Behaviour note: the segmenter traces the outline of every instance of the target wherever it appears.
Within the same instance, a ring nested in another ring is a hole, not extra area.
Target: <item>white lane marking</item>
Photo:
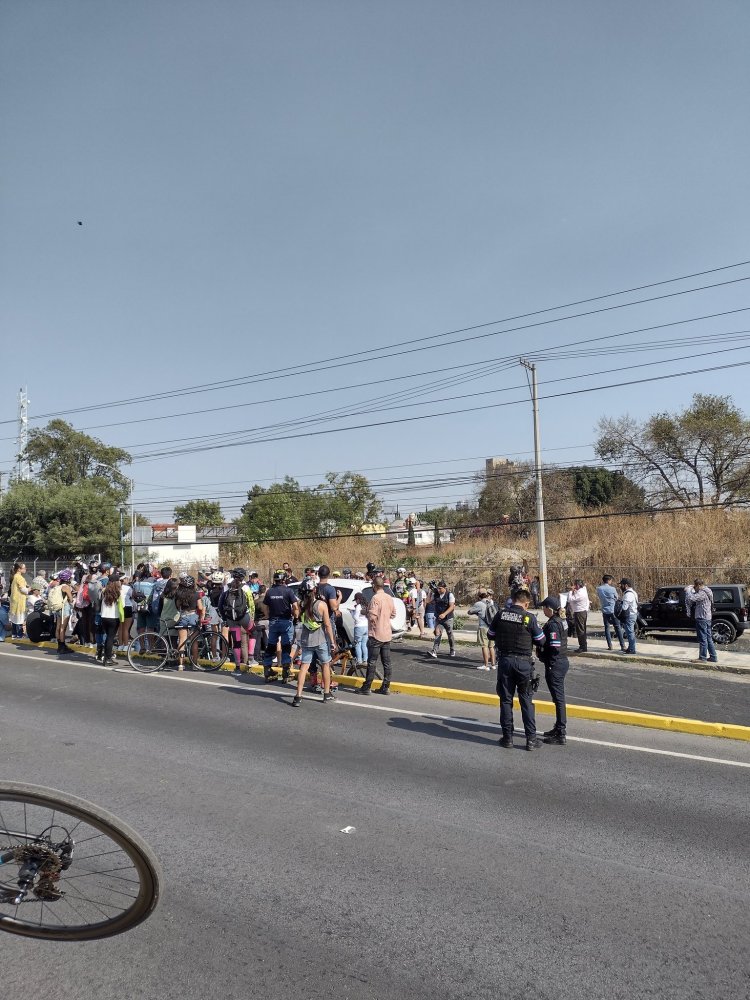
[[[720,765],[750,769],[750,762],[744,762],[622,743],[580,737],[568,736],[568,741],[615,749],[626,750]],[[463,717],[442,715],[421,711],[404,709],[389,705],[376,705],[369,702],[355,701],[343,701],[337,697],[336,703],[344,706],[375,711],[387,712],[427,719],[450,722],[458,722],[482,728],[491,728],[500,731],[500,724]],[[157,671],[149,674],[143,674],[128,668],[108,667],[93,663],[64,659],[66,664],[117,673],[123,676],[180,681],[207,686],[217,689],[238,690],[237,684],[229,684]],[[49,663],[49,657],[15,652],[10,654],[0,649],[0,655],[14,655]],[[264,695],[271,695],[279,691],[274,688],[249,688],[257,694]]]

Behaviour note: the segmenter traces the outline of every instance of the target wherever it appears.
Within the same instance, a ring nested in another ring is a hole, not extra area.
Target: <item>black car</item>
[[[685,598],[686,587],[682,584],[658,588],[652,601],[639,604],[639,633],[659,632],[693,631],[695,627],[694,619],[687,614]],[[742,584],[711,584],[710,588],[714,596],[714,611],[712,621],[712,633],[715,644],[727,644],[736,641],[748,625],[748,589]]]

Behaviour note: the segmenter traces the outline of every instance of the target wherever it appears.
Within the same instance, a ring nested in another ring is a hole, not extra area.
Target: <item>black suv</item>
[[[659,588],[652,601],[639,605],[639,633],[655,632],[690,631],[695,629],[694,620],[687,613],[685,599],[686,588],[683,584]],[[748,625],[748,596],[746,586],[738,584],[709,584],[714,596],[714,611],[712,621],[712,633],[715,644],[727,644],[736,641]]]

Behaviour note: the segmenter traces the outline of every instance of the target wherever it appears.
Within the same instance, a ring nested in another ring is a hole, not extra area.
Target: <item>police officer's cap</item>
[[[542,607],[546,607],[553,611],[560,611],[560,600],[556,597],[551,595],[546,597],[545,597],[541,604]]]

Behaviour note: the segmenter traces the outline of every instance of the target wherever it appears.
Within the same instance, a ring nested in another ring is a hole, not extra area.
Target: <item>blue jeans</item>
[[[277,642],[281,640],[282,660],[282,666],[287,667],[291,666],[291,651],[294,635],[294,625],[292,619],[272,619],[269,623],[267,646],[264,654],[263,663],[264,668],[270,668],[276,651]]]
[[[636,615],[628,615],[623,624],[625,635],[627,642],[627,651],[630,653],[636,653],[636,647],[635,629],[636,623]]]
[[[612,612],[603,612],[604,633],[606,642],[609,649],[613,648],[612,643],[612,639],[610,631],[610,625],[614,630],[621,648],[624,648],[623,633],[623,629],[622,625]]]
[[[368,648],[367,644],[368,636],[368,628],[365,626],[354,627],[354,634],[353,639],[356,662],[360,664],[368,662]]]
[[[696,631],[699,642],[699,657],[702,661],[708,658],[713,662],[717,661],[716,649],[712,637],[712,624],[710,620],[695,619],[695,623]]]

